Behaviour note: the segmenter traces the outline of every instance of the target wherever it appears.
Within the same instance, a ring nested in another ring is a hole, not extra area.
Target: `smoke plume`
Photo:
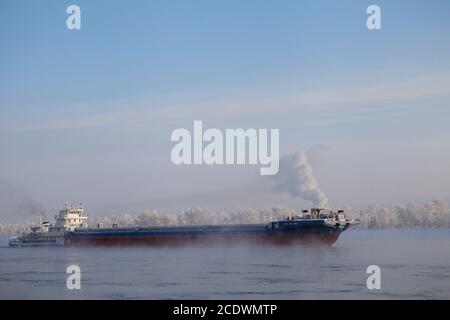
[[[17,221],[21,221],[25,218],[28,220],[38,221],[39,217],[46,219],[46,210],[43,204],[33,199],[33,198],[24,186],[18,184],[14,184],[0,178],[0,217],[2,220]]]
[[[281,160],[279,173],[275,176],[276,182],[275,190],[281,192],[287,192],[294,197],[300,197],[307,201],[311,201],[315,207],[325,208],[328,204],[328,200],[324,193],[320,189],[317,181],[313,174],[312,168],[307,161],[305,154],[301,150],[289,158]]]

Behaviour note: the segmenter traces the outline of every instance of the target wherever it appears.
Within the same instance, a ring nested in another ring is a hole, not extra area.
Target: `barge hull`
[[[326,225],[323,220],[310,220],[308,221],[284,221],[267,224],[239,225],[218,225],[171,227],[100,229],[90,229],[71,232],[66,235],[66,245],[78,245],[82,246],[95,245],[111,246],[144,245],[152,245],[156,246],[173,245],[179,246],[197,244],[236,244],[247,243],[267,245],[313,244],[331,245],[337,240],[341,232],[345,230],[344,226],[339,227]]]
[[[325,234],[284,235],[249,235],[229,236],[219,235],[215,236],[211,235],[207,236],[167,236],[163,237],[151,236],[139,236],[135,237],[131,236],[117,237],[112,236],[108,237],[70,237],[66,238],[66,245],[77,246],[133,246],[137,245],[146,246],[172,246],[197,245],[244,244],[273,245],[313,244],[324,245],[332,245],[338,238],[340,233],[336,232],[337,233]]]

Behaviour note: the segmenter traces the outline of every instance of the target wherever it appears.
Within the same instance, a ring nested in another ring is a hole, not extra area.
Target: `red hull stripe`
[[[274,235],[234,236],[190,236],[175,236],[157,237],[153,236],[145,237],[82,237],[66,238],[66,245],[81,245],[85,246],[90,245],[118,246],[137,245],[152,245],[156,246],[173,245],[208,244],[238,244],[243,243],[266,244],[280,245],[299,244],[320,244],[331,245],[338,239],[339,235],[338,233],[335,234],[309,235]]]

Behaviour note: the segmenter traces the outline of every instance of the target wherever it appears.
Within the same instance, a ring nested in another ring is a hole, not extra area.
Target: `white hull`
[[[38,239],[24,239],[21,237],[14,237],[10,239],[8,243],[10,247],[27,247],[48,246],[64,246],[65,244],[65,237],[63,236],[58,236],[57,238],[50,240],[43,241]]]

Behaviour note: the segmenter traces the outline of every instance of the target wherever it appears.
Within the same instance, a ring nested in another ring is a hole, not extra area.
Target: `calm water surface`
[[[47,299],[254,299],[450,299],[450,230],[404,230],[358,231],[344,233],[333,247],[274,247],[266,246],[154,248],[148,247],[124,248],[105,247],[79,248],[7,248],[7,237],[0,238],[0,298]],[[374,264],[381,267],[381,290],[368,290],[366,286],[366,267]],[[74,264],[81,268],[81,290],[67,290],[66,285],[66,267]]]

